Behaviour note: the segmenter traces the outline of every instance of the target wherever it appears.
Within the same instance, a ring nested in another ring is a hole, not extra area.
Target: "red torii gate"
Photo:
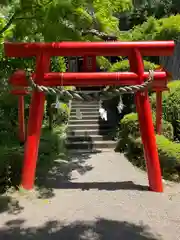
[[[144,68],[142,56],[165,56],[172,55],[174,48],[174,41],[156,41],[152,42],[71,42],[49,43],[10,43],[6,42],[4,46],[6,56],[11,57],[36,57],[36,72],[32,74],[36,84],[47,86],[97,86],[112,85],[116,86],[125,85],[135,85],[142,84],[148,76],[148,72],[144,72]],[[53,56],[118,56],[128,56],[131,72],[105,73],[91,73],[49,73],[50,59]],[[144,153],[146,161],[150,191],[162,192],[163,190],[160,166],[155,137],[150,104],[147,89],[143,92],[137,92],[135,98],[140,127],[141,136],[144,148]],[[22,187],[26,189],[33,189],[40,137],[44,108],[45,96],[43,92],[33,91],[30,107],[29,114],[28,128],[24,156],[24,164],[22,174]],[[155,71],[154,76],[153,89],[160,92],[167,89],[167,84],[168,74],[164,71]],[[18,86],[27,87],[27,82],[25,72],[21,71],[16,71],[10,79],[10,83],[14,86]],[[25,91],[14,90],[14,94],[26,94]],[[18,121],[23,121],[21,113]],[[22,101],[19,107],[22,107]]]

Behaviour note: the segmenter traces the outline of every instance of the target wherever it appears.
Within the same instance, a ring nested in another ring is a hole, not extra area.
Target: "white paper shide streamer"
[[[100,116],[103,120],[107,121],[107,112],[104,108],[100,107],[99,110]]]
[[[57,94],[56,99],[55,108],[58,109],[61,107],[61,102],[60,104],[58,96]]]
[[[119,104],[118,104],[117,108],[119,113],[121,113],[124,107],[123,100],[122,102],[122,97],[120,96]]]
[[[99,114],[100,114],[101,119],[105,120],[106,122],[107,120],[107,112],[102,106],[102,102],[100,102]]]
[[[82,120],[82,112],[81,114],[80,108],[76,108],[76,118],[80,120],[81,118]]]

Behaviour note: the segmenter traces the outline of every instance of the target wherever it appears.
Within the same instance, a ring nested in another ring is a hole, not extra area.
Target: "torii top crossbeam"
[[[174,41],[164,41],[130,42],[118,42],[111,41],[113,42],[64,42],[42,43],[12,43],[6,42],[4,46],[5,46],[5,52],[8,57],[28,57],[37,56],[41,52],[47,53],[50,56],[82,56],[86,55],[95,56],[93,55],[100,56],[130,56],[132,49],[138,49],[142,56],[167,56],[172,55],[174,48]]]

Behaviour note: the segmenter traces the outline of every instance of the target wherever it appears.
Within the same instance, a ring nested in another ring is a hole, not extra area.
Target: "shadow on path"
[[[63,240],[158,240],[163,239],[159,236],[155,236],[150,232],[150,228],[142,224],[140,225],[136,225],[132,223],[126,222],[116,221],[104,219],[99,219],[94,222],[75,222],[66,226],[62,222],[52,221],[47,222],[45,225],[39,228],[33,227],[29,228],[25,228],[23,225],[25,221],[22,219],[18,219],[20,220],[15,220],[7,222],[5,226],[0,228],[0,239],[4,239],[8,240],[15,239],[22,240],[20,239],[26,240],[30,239],[43,240],[54,240],[58,239]]]
[[[91,171],[93,168],[91,164],[88,164],[87,160],[94,154],[95,154],[99,153],[97,152],[93,153],[72,153],[74,154],[67,153],[67,155],[63,157],[51,160],[50,164],[48,164],[46,168],[42,167],[44,168],[38,169],[41,171],[37,171],[36,178],[36,188],[38,192],[38,197],[41,198],[50,198],[54,197],[54,189],[59,189],[59,186],[65,182],[69,182],[74,179],[72,179],[72,172],[75,171],[82,175],[89,171]]]
[[[94,189],[111,191],[120,190],[135,190],[144,191],[148,191],[148,186],[139,185],[135,184],[131,181],[117,182],[62,182],[58,184],[53,184],[55,183],[49,181],[50,186],[47,187],[55,187],[55,185],[59,188],[57,189],[76,189],[89,190]]]
[[[41,139],[39,153],[39,158],[37,166],[36,175],[36,189],[38,193],[39,198],[50,198],[54,196],[54,191],[52,190],[58,186],[61,182],[68,181],[72,180],[72,172],[75,171],[82,175],[89,171],[90,171],[94,168],[87,161],[93,154],[97,154],[99,152],[90,153],[92,152],[82,153],[80,152],[76,153],[72,153],[66,149],[66,138],[63,137],[62,130],[51,131],[44,129]],[[92,149],[93,145],[91,140],[89,136],[85,136],[85,140],[90,142],[89,148]],[[49,182],[53,182],[53,184],[49,184]],[[47,187],[50,186],[52,187]]]
[[[144,191],[148,191],[148,187],[139,185],[137,185],[131,181],[121,182],[74,182],[77,180],[72,178],[72,171],[77,171],[80,175],[84,175],[87,172],[92,170],[93,166],[88,163],[88,159],[92,157],[94,154],[98,154],[100,151],[95,152],[86,152],[88,153],[74,152],[75,153],[67,152],[64,156],[62,155],[61,157],[53,156],[53,158],[48,159],[46,165],[43,158],[41,162],[43,167],[37,169],[36,187],[38,194],[38,198],[44,199],[51,198],[55,196],[54,189],[78,189],[87,190],[94,189],[111,191],[120,190],[131,190]]]
[[[7,213],[10,214],[16,215],[20,213],[20,212],[24,210],[24,208],[19,205],[19,201],[8,196],[0,196],[0,214],[5,212],[9,212]]]

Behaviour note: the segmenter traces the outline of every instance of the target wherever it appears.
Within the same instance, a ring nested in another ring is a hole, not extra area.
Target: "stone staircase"
[[[116,142],[112,140],[111,134],[111,128],[107,123],[107,122],[102,120],[99,116],[99,102],[95,101],[91,102],[87,102],[83,103],[74,101],[72,103],[69,124],[68,128],[66,145],[69,150],[94,152],[94,151],[114,149],[116,145]],[[80,119],[80,120],[76,118],[76,109],[79,108],[82,114],[82,119]]]

